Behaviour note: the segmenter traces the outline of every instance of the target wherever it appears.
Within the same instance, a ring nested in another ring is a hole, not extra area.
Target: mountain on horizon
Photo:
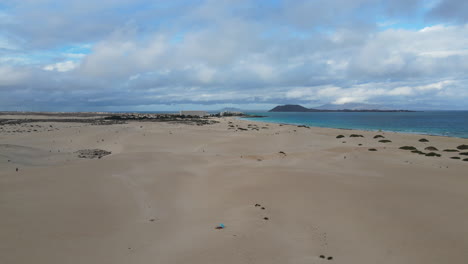
[[[328,103],[330,104],[325,104],[315,108],[315,109],[324,110],[343,110],[347,109],[348,110],[390,110],[390,108],[385,106],[376,104],[356,103],[350,103],[338,104]]]
[[[329,109],[307,108],[300,105],[281,105],[277,106],[267,112],[415,112],[408,110],[400,110],[380,109],[376,109],[375,106],[366,106],[366,108],[361,108],[364,107],[362,104],[358,105],[342,104],[336,109]],[[354,107],[354,109],[346,108],[348,107]]]
[[[311,110],[300,105],[279,105],[268,111],[271,112],[308,112]]]

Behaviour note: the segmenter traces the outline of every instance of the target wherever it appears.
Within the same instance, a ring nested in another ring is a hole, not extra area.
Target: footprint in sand
[[[262,206],[260,206],[262,205],[257,203],[253,206],[258,207],[260,207],[260,209],[265,210],[266,208]],[[269,217],[263,217],[263,219],[267,221],[268,219],[269,221]]]
[[[333,257],[331,256],[326,257],[325,255],[320,255],[319,257],[323,259],[332,260],[333,260]]]

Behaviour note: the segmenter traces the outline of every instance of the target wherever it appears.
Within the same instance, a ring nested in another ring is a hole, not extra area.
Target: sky
[[[244,109],[269,109],[279,104],[299,104],[310,107],[326,104],[363,103],[378,104],[400,109],[427,110],[468,110],[468,1],[464,0],[251,0],[173,0],[169,1],[125,0],[0,0],[0,110],[27,111],[141,111],[214,110],[226,107],[236,107]]]

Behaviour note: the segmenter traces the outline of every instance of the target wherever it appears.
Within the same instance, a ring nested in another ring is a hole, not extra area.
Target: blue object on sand
[[[224,228],[225,228],[224,224],[221,223],[219,226],[219,227]]]

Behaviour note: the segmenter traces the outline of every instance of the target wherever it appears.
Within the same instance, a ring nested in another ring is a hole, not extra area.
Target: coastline
[[[450,136],[438,134],[433,134],[421,132],[409,132],[386,130],[370,130],[354,128],[340,128],[336,127],[318,126],[305,125],[306,126],[318,128],[325,128],[341,130],[347,130],[360,131],[371,132],[380,133],[378,132],[396,133],[414,135],[429,136],[444,137],[453,138],[464,139],[468,139],[468,138],[462,137]],[[268,123],[271,124],[281,124],[283,125],[300,126],[305,124],[299,123],[286,123],[282,122],[266,121],[254,120],[254,118],[252,118],[246,117],[248,118],[239,117],[240,120],[246,120],[254,122]]]
[[[98,263],[225,263],[365,263],[461,263],[468,258],[467,248],[468,212],[463,209],[468,199],[468,179],[465,175],[468,165],[462,152],[443,152],[467,143],[467,139],[424,135],[429,142],[420,142],[422,135],[400,133],[299,126],[223,117],[210,120],[219,122],[157,121],[130,120],[123,123],[36,122],[2,125],[0,131],[0,238],[5,246],[0,248],[0,262],[5,263]],[[426,156],[399,149],[403,146],[413,146],[422,151],[432,146],[437,148],[441,157]],[[391,142],[379,142],[378,134]],[[226,227],[221,230],[214,229],[221,223]],[[322,256],[333,257],[333,261],[323,260]],[[456,155],[460,160],[450,159]]]
[[[457,136],[455,132],[447,132],[448,134],[430,132],[420,131],[419,130],[415,131],[408,131],[403,128],[398,130],[398,129],[394,130],[390,129],[374,128],[370,128],[356,127],[360,125],[352,125],[355,127],[342,127],[334,126],[330,124],[326,125],[312,124],[306,121],[302,122],[289,122],[281,120],[282,121],[272,120],[268,120],[269,116],[265,116],[265,119],[261,120],[260,119],[245,117],[247,118],[239,117],[247,120],[263,122],[279,124],[298,125],[304,125],[314,127],[331,128],[338,129],[342,129],[346,130],[346,129],[362,131],[370,131],[377,132],[381,131],[398,133],[411,134],[427,135],[434,136],[451,137],[463,139],[468,139],[468,134],[464,133],[463,136]],[[467,111],[432,111],[435,112],[444,112],[442,113],[451,112],[458,112],[456,113],[464,112],[468,113]],[[413,113],[422,113],[423,111],[419,112],[410,112]],[[408,129],[413,130],[416,128],[409,128]],[[344,115],[343,118],[347,118]]]

